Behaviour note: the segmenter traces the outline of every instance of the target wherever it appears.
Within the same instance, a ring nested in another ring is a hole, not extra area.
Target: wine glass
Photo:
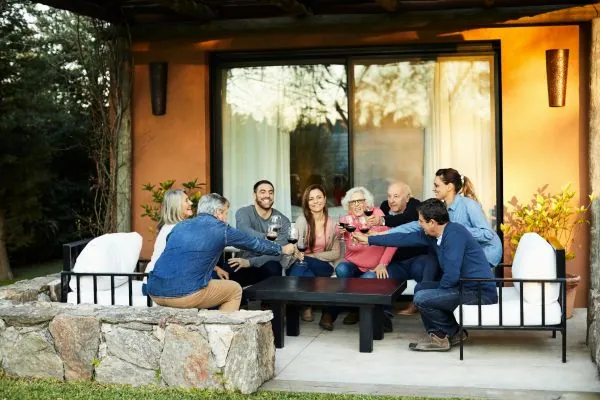
[[[273,224],[269,224],[268,227],[266,235],[266,238],[271,241],[275,241],[277,239],[278,233],[276,227],[277,226]]]
[[[307,245],[305,239],[303,238],[298,237],[297,241],[297,245],[296,245],[299,252],[302,253],[302,259],[298,261],[298,265],[302,266],[306,266],[306,262],[304,260],[304,253],[307,249]]]
[[[370,228],[367,217],[365,216],[361,216],[359,219],[358,224],[358,228],[361,233],[366,234],[369,232]]]
[[[346,226],[346,216],[344,215],[339,218],[339,229],[340,227],[338,239],[343,242],[345,241],[344,233],[344,230]]]
[[[364,214],[368,217],[369,217],[373,214],[374,210],[373,206],[366,206],[365,211],[364,209]]]
[[[276,232],[278,233],[281,228],[281,217],[278,215],[272,215],[270,219],[270,224],[272,224],[273,225]]]

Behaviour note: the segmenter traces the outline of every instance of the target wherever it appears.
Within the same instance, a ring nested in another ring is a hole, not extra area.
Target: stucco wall
[[[585,99],[585,94],[579,91],[587,84],[587,80],[580,80],[580,49],[582,34],[579,25],[545,27],[511,27],[473,30],[461,32],[400,32],[391,34],[347,33],[320,35],[310,35],[248,36],[201,42],[175,42],[137,43],[134,47],[136,61],[133,112],[134,157],[133,186],[133,228],[145,236],[143,255],[150,255],[153,239],[148,231],[149,224],[139,217],[140,205],[150,198],[140,190],[142,183],[174,178],[179,180],[197,177],[208,184],[209,174],[209,113],[208,68],[206,64],[209,52],[216,51],[253,50],[297,47],[360,46],[400,43],[412,43],[472,40],[501,40],[503,153],[504,177],[503,185],[505,203],[515,196],[520,199],[527,199],[540,185],[549,184],[551,190],[557,190],[567,182],[571,182],[583,201],[588,195],[587,168],[587,129],[585,125],[586,109],[580,107],[580,97]],[[562,108],[548,108],[545,67],[545,50],[552,48],[570,48],[567,105]],[[148,61],[170,61],[167,115],[160,117],[151,116],[148,81]],[[586,305],[589,273],[588,260],[588,232],[584,229],[577,235],[575,250],[577,257],[567,265],[569,271],[581,274],[583,283],[578,293],[576,306]]]

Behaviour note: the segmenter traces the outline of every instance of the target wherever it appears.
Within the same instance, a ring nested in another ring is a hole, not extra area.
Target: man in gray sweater
[[[269,180],[260,180],[253,187],[253,204],[242,208],[238,209],[235,216],[237,229],[255,237],[265,238],[269,224],[273,223],[273,216],[279,217],[277,222],[280,226],[277,238],[275,242],[283,246],[287,244],[291,225],[288,218],[272,207],[274,202],[274,186]],[[243,287],[254,284],[271,276],[281,276],[283,257],[262,255],[247,251],[242,251],[239,258],[232,258],[228,261],[230,268],[230,279],[237,281]]]

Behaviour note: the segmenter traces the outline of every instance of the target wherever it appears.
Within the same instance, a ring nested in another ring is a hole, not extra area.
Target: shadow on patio
[[[322,331],[318,325],[319,311],[315,312],[316,322],[301,324],[299,337],[285,336],[285,347],[276,351],[276,377],[262,386],[266,390],[278,390],[408,395],[421,396],[458,396],[463,397],[549,399],[600,398],[600,382],[585,343],[587,309],[576,309],[573,318],[568,321],[567,350],[567,364],[561,363],[561,343],[560,332],[554,340],[550,332],[482,331],[470,331],[470,341],[465,345],[464,361],[460,361],[458,347],[444,353],[419,353],[408,350],[408,344],[424,334],[419,316],[393,318],[394,332],[386,334],[384,340],[374,342],[374,353],[358,353],[358,325],[346,326],[341,323],[343,315],[337,319],[334,332]]]

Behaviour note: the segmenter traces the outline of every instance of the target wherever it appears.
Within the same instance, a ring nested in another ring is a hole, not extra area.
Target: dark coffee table
[[[283,277],[275,276],[248,287],[245,291],[250,299],[263,300],[272,305],[274,316],[272,323],[276,347],[281,349],[284,345],[284,329],[286,328],[288,336],[299,336],[299,307],[303,305],[344,306],[358,307],[360,319],[359,326],[360,335],[359,340],[359,352],[373,352],[373,339],[379,340],[383,339],[383,306],[391,306],[393,302],[406,289],[406,282],[389,279],[379,279],[307,277]]]

